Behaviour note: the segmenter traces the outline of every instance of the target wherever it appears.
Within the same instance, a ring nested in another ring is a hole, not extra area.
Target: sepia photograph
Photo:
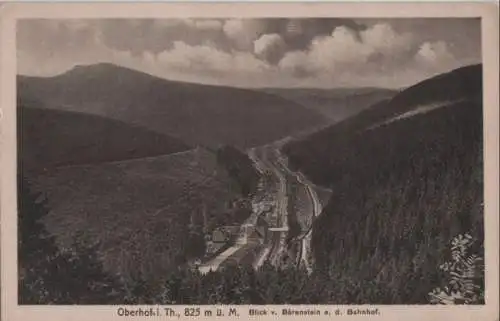
[[[291,316],[316,314],[309,305],[485,305],[485,216],[484,71],[481,17],[353,17],[331,13],[325,15],[232,17],[228,15],[176,17],[28,17],[15,21],[15,90],[16,198],[15,239],[17,254],[16,277],[17,305],[256,305],[250,315],[266,315],[265,305],[283,305]],[[363,307],[352,314],[367,315],[379,313]]]

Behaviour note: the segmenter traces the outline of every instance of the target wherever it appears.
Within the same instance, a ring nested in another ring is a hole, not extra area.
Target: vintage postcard
[[[16,3],[1,5],[1,283],[2,321],[31,320],[305,320],[498,320],[498,6],[492,3],[238,3]]]

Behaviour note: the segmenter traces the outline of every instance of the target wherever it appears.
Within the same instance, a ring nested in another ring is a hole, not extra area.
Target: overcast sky
[[[17,37],[18,73],[26,75],[51,76],[65,72],[76,65],[109,62],[147,72],[168,79],[245,87],[285,87],[296,86],[319,87],[373,86],[397,88],[407,86],[433,75],[461,66],[481,62],[480,20],[468,18],[402,19],[321,19],[114,19],[84,20],[19,20]]]

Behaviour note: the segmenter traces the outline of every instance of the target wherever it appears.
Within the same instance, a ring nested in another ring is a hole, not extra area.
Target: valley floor
[[[252,198],[253,211],[250,217],[241,225],[234,244],[209,261],[199,265],[198,270],[204,274],[210,271],[214,271],[228,265],[239,264],[251,264],[255,269],[259,269],[266,261],[277,267],[283,267],[291,264],[305,266],[310,273],[313,267],[311,248],[312,223],[322,210],[322,205],[316,192],[317,187],[307,180],[303,174],[289,169],[286,158],[281,154],[280,148],[287,140],[282,140],[270,144],[254,148],[248,150],[248,155],[262,176],[258,191]],[[291,231],[289,219],[299,222],[300,230],[296,231]],[[291,188],[293,183],[295,188]],[[289,203],[293,200],[293,205]]]

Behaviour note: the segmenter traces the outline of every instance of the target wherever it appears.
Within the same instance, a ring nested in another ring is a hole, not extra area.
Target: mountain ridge
[[[313,226],[313,251],[318,270],[328,270],[329,275],[343,277],[346,273],[355,280],[374,280],[390,289],[398,289],[382,301],[368,303],[383,303],[427,304],[427,294],[438,284],[445,281],[438,267],[444,263],[449,244],[454,237],[468,233],[481,244],[484,237],[482,116],[482,65],[472,65],[424,81],[403,91],[388,102],[382,102],[336,125],[284,146],[284,150],[294,168],[301,170],[314,182],[332,188],[332,196]]]
[[[316,126],[325,122],[324,117],[300,105],[277,96],[249,89],[196,84],[171,81],[131,69],[109,64],[99,64],[74,68],[66,73],[48,78],[18,76],[18,93],[28,101],[37,101],[45,108],[59,109],[89,113],[122,121],[178,138],[192,145],[200,144],[209,146],[234,145],[239,148],[260,145],[286,136],[293,132]]]
[[[30,107],[22,103],[18,109],[18,158],[20,169],[27,171],[39,171],[46,168],[87,164],[134,159],[175,153],[189,150],[191,147],[175,138],[153,132],[146,129],[103,117],[83,113]]]
[[[455,100],[457,101],[464,97],[468,100],[480,99],[482,94],[481,88],[482,80],[482,64],[475,64],[456,69],[420,82],[404,90],[390,99],[378,102],[354,116],[333,125],[325,128],[299,140],[293,141],[284,146],[284,150],[292,160],[292,166],[300,168],[300,163],[307,163],[306,159],[298,157],[294,159],[294,154],[313,155],[319,155],[326,150],[330,150],[340,146],[348,147],[350,139],[354,139],[357,133],[365,130],[374,125],[410,111],[419,106],[437,101],[441,102]],[[321,180],[317,174],[315,180]],[[311,164],[311,169],[315,166]]]
[[[262,89],[262,91],[277,95],[300,104],[311,110],[319,113],[330,119],[334,122],[338,122],[353,116],[378,102],[389,99],[398,93],[398,90],[373,87],[360,87],[358,88],[334,88],[330,89],[316,88],[294,88],[290,89],[276,88],[272,88]]]

